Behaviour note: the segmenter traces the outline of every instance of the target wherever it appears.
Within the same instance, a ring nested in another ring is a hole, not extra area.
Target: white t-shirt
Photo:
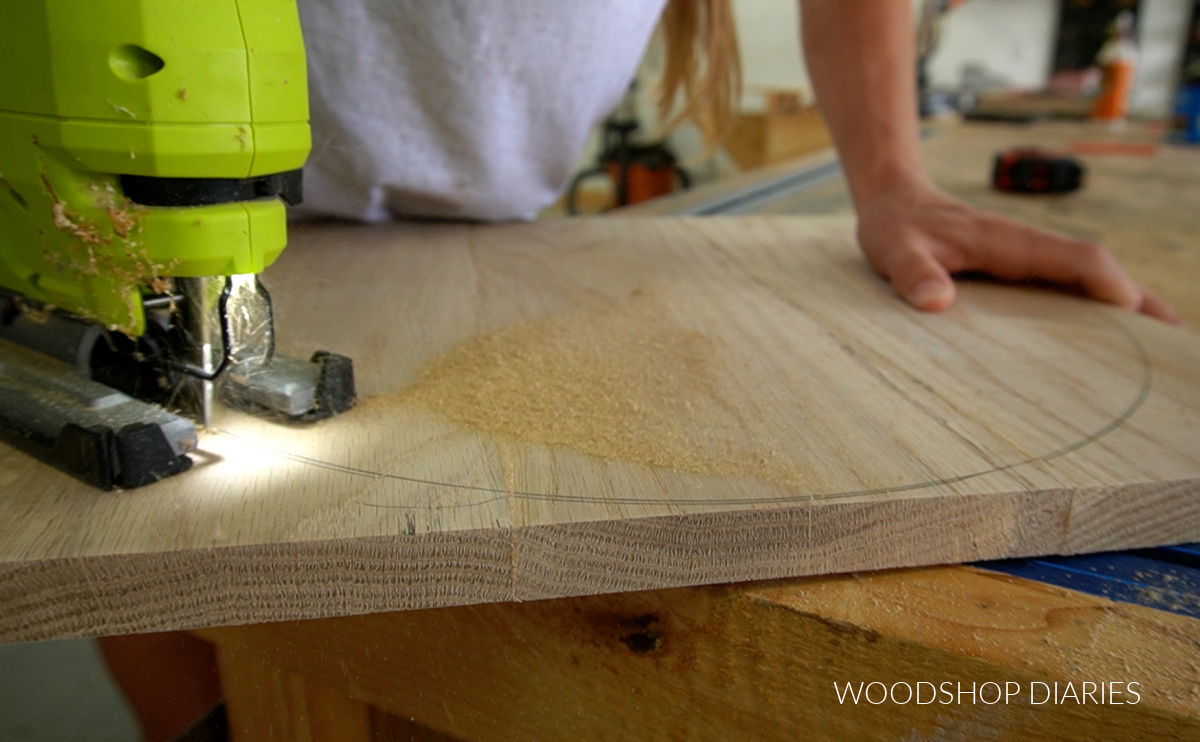
[[[530,218],[557,198],[571,175],[590,130],[615,107],[628,86],[666,0],[625,0],[619,3],[576,0],[298,0],[308,58],[313,149],[305,169],[305,203],[299,212],[377,221],[400,217],[500,220]]]

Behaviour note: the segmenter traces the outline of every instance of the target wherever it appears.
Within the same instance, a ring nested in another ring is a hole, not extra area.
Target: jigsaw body
[[[343,410],[354,400],[349,360],[325,353],[308,364],[274,359],[270,299],[256,278],[286,246],[286,204],[299,202],[302,166],[310,148],[304,49],[295,0],[9,0],[0,7],[0,337],[57,359],[94,387],[71,389],[68,377],[55,376],[53,409],[64,416],[60,432],[75,425],[104,439],[82,444],[118,474],[100,477],[92,467],[58,461],[65,440],[29,426],[29,418],[43,413],[27,403],[39,394],[22,385],[51,372],[25,373],[30,359],[0,346],[0,401],[5,403],[2,424],[50,453],[57,463],[102,486],[145,484],[120,476],[137,462],[122,462],[116,439],[129,424],[125,419],[104,431],[103,420],[69,411],[73,403],[94,411],[105,389],[207,421],[217,382],[226,378],[226,399],[296,418],[318,417]],[[141,479],[149,481],[184,467],[196,431],[146,422],[163,430],[173,457]]]

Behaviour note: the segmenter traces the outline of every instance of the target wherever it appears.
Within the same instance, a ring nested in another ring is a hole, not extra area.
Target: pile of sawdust
[[[399,400],[433,410],[450,419],[490,433],[510,435],[520,440],[573,448],[591,455],[704,474],[749,475],[778,479],[779,471],[770,472],[771,462],[755,449],[736,409],[721,398],[716,383],[718,341],[672,322],[658,303],[640,295],[621,305],[590,311],[571,311],[475,338],[434,360]]]

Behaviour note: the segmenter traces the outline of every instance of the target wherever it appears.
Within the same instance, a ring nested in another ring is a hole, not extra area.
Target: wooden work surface
[[[234,739],[512,739],[675,737],[694,739],[1098,739],[1193,738],[1200,734],[1200,691],[1196,684],[1200,621],[968,567],[953,566],[512,604],[503,604],[207,630],[202,634],[218,644]],[[1200,278],[1200,251],[1194,241],[1200,149],[1164,148],[1152,160],[1085,156],[1093,177],[1085,190],[1070,197],[1042,199],[1002,196],[981,187],[991,151],[1016,143],[1058,146],[1109,134],[1086,127],[1056,125],[1031,127],[978,126],[950,128],[926,141],[927,163],[941,184],[957,195],[1033,222],[1107,242],[1137,275],[1176,305],[1194,327],[1200,324],[1195,288]],[[1015,683],[1021,692],[1009,703],[851,705],[838,703],[833,684],[885,682]],[[1139,704],[1030,703],[1033,682],[1080,691],[1098,679],[1140,690]],[[777,213],[848,209],[843,183],[835,181],[776,200],[768,209]],[[722,196],[785,173],[782,167],[655,204],[664,211]],[[1135,129],[1118,138],[1143,142],[1152,135]]]
[[[227,414],[202,441],[194,471],[141,490],[104,494],[90,489],[10,449],[0,449],[0,637],[11,640],[205,626],[836,572],[1039,553],[1084,551],[1200,539],[1200,338],[1143,318],[1056,293],[983,285],[965,285],[958,308],[934,317],[901,305],[856,254],[849,220],[780,219],[607,219],[502,226],[321,226],[295,230],[294,245],[271,271],[283,352],[330,348],[355,357],[364,402],[344,417],[302,429]]]
[[[1102,740],[1193,739],[1200,737],[1199,620],[970,568],[939,567],[878,573],[442,609],[205,630],[199,633],[217,645],[233,741],[443,741],[688,739],[693,740]],[[896,688],[898,702],[839,702],[837,690],[872,682]],[[1079,702],[1085,681],[1093,692],[1100,683],[1114,683],[1121,695]],[[923,704],[904,696],[922,682]]]

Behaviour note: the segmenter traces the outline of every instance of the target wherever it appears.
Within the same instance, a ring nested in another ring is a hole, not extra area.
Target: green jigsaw
[[[287,240],[286,206],[301,199],[301,170],[310,148],[304,44],[294,0],[7,0],[0,4],[0,344],[0,425],[16,443],[102,488],[139,486],[186,469],[198,434],[186,415],[207,425],[215,396],[234,404],[298,419],[318,418],[346,410],[354,401],[352,362],[342,356],[319,352],[310,363],[275,357],[270,299],[257,276],[283,251]],[[98,406],[125,410],[111,419],[94,413]]]

